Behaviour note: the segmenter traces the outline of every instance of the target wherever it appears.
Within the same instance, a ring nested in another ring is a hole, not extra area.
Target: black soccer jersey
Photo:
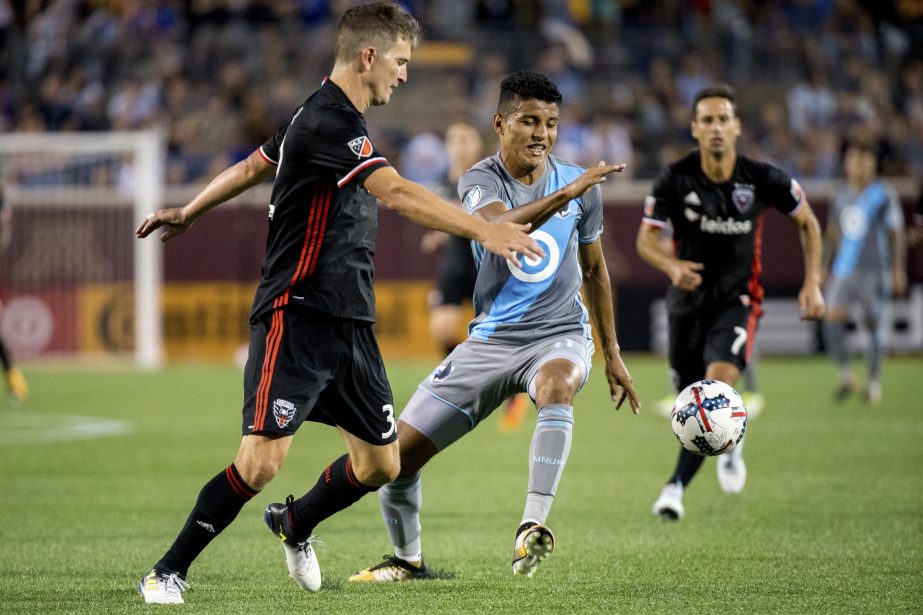
[[[763,291],[760,281],[763,213],[770,206],[788,215],[794,215],[805,200],[799,183],[773,165],[755,161],[739,155],[731,179],[724,183],[718,184],[708,179],[701,168],[700,155],[697,150],[663,170],[653,184],[653,194],[645,198],[643,223],[661,227],[672,224],[675,250],[678,258],[704,264],[701,287],[689,292],[671,285],[667,295],[670,310],[685,313],[709,306],[720,307],[745,296],[757,305],[762,301]]]
[[[270,220],[266,253],[261,270],[261,280],[254,299],[251,315],[252,323],[272,309],[291,304],[301,304],[333,316],[368,321],[375,321],[373,257],[377,230],[376,199],[363,188],[363,182],[373,171],[388,165],[387,160],[376,151],[368,137],[364,118],[338,86],[328,79],[294,114],[289,124],[281,129],[259,149],[268,162],[278,165],[269,208]]]

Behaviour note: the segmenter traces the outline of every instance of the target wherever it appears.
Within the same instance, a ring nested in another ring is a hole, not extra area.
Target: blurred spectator
[[[697,90],[715,80],[728,80],[741,87],[740,115],[754,117],[756,129],[742,140],[798,176],[828,177],[835,172],[836,142],[857,131],[887,146],[884,173],[923,174],[923,11],[914,12],[911,4],[857,0],[781,0],[772,4],[747,0],[689,0],[662,2],[480,0],[476,2],[404,1],[423,22],[429,42],[443,37],[472,48],[466,86],[452,81],[438,57],[411,66],[407,87],[416,91],[380,113],[378,143],[420,145],[414,137],[461,115],[479,125],[488,125],[496,107],[495,92],[501,79],[517,68],[542,70],[560,86],[573,119],[559,137],[560,154],[588,164],[599,158],[625,161],[636,175],[654,174],[665,152],[681,152],[693,145],[688,138],[689,102]],[[0,129],[42,131],[162,128],[169,137],[168,175],[171,181],[198,181],[210,166],[223,165],[272,135],[330,68],[334,19],[357,0],[162,0],[122,2],[75,0],[0,3]],[[434,102],[421,108],[412,106],[418,99]]]

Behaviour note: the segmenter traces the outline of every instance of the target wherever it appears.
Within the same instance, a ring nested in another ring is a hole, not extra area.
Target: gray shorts
[[[853,305],[861,306],[864,318],[877,322],[881,321],[889,306],[891,290],[888,275],[881,273],[856,273],[846,278],[841,278],[832,274],[827,283],[825,291],[825,300],[828,309],[841,308],[848,310]]]
[[[592,340],[575,335],[548,338],[523,347],[478,341],[469,339],[460,345],[423,381],[398,418],[423,434],[442,450],[468,432],[492,413],[501,402],[517,393],[526,392],[535,400],[535,378],[540,368],[550,360],[564,358],[575,364],[582,373],[581,389],[589,375],[594,347]]]

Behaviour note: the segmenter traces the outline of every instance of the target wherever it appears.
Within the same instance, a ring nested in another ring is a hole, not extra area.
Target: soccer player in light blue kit
[[[826,288],[827,312],[824,325],[825,340],[829,351],[839,368],[840,383],[834,394],[836,401],[843,401],[857,389],[846,344],[846,326],[850,305],[861,305],[869,342],[867,351],[868,375],[864,396],[869,403],[878,403],[882,395],[880,378],[885,346],[883,323],[887,322],[891,295],[903,296],[907,287],[905,253],[904,220],[899,200],[893,189],[877,177],[877,152],[874,146],[857,141],[847,144],[843,161],[847,184],[835,197],[831,205],[826,232],[825,269],[829,270]]]
[[[401,476],[379,491],[382,514],[396,554],[350,577],[351,581],[396,581],[427,577],[420,540],[421,468],[429,459],[478,426],[503,400],[525,390],[537,404],[538,416],[529,454],[529,476],[525,507],[514,545],[512,572],[530,576],[554,547],[554,536],[545,522],[570,449],[573,421],[573,398],[587,380],[594,348],[589,319],[591,314],[601,342],[610,392],[618,407],[627,397],[636,415],[640,407],[628,370],[621,359],[615,331],[610,284],[601,246],[602,221],[601,182],[625,165],[601,165],[585,169],[549,155],[556,139],[560,97],[557,87],[542,75],[522,71],[503,80],[494,127],[500,138],[500,152],[476,164],[460,179],[458,190],[466,211],[491,221],[505,220],[532,224],[531,236],[546,252],[542,261],[524,260],[521,270],[473,245],[479,270],[474,296],[475,316],[469,327],[469,336],[421,384],[399,418],[398,433],[401,455]],[[581,285],[588,301],[585,307],[580,295]]]

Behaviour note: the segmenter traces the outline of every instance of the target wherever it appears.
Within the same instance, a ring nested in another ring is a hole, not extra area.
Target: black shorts
[[[459,306],[472,297],[477,276],[477,271],[469,240],[451,235],[444,247],[438,275],[438,285],[431,302],[431,307],[442,305],[452,305]]]
[[[703,310],[687,313],[669,313],[669,361],[677,391],[704,377],[708,365],[717,361],[729,362],[737,366],[741,371],[745,369],[754,343],[758,320],[762,311],[758,305],[746,305],[736,302],[721,308],[707,311]]]
[[[293,435],[305,420],[335,425],[370,444],[383,445],[396,440],[393,397],[371,323],[339,318],[301,308],[289,306],[271,312],[250,327],[250,343],[244,378],[243,434],[272,434]]]

